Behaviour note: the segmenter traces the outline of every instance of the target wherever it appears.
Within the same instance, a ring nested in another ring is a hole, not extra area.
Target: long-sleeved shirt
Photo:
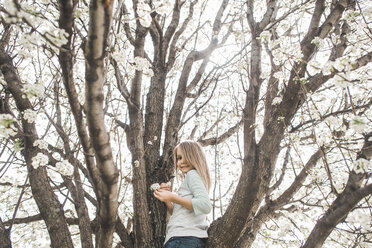
[[[193,237],[204,238],[208,237],[207,231],[208,225],[206,218],[207,214],[210,212],[212,207],[207,190],[202,179],[196,170],[190,170],[186,175],[184,180],[179,189],[178,194],[181,197],[192,199],[192,203],[193,211],[186,208],[181,205],[174,203],[173,212],[168,222],[165,243],[172,237],[193,236]]]

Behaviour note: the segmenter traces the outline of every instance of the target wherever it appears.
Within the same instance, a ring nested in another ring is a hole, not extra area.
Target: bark
[[[60,13],[59,24],[60,28],[64,29],[69,36],[67,44],[63,45],[60,50],[59,59],[62,71],[62,76],[71,109],[74,116],[76,125],[81,143],[86,154],[93,153],[92,149],[89,144],[89,140],[86,129],[86,126],[82,116],[82,110],[79,103],[77,93],[74,84],[73,66],[74,62],[73,63],[74,52],[71,45],[73,33],[73,28],[77,1],[60,1]],[[83,248],[93,247],[92,233],[88,211],[85,201],[84,192],[77,165],[75,164],[74,177],[76,188],[70,181],[69,188],[72,194],[76,211],[79,218],[79,225],[81,244]],[[86,155],[86,163],[88,164],[88,168],[91,168],[95,165],[92,157]],[[71,154],[70,152],[66,151],[66,153]],[[90,180],[93,186],[92,180]]]
[[[176,1],[174,5],[172,20],[164,32],[157,22],[158,18],[154,12],[153,17],[153,24],[149,29],[143,28],[137,20],[136,35],[132,43],[135,47],[134,56],[146,57],[144,50],[145,35],[150,31],[154,47],[154,57],[152,63],[152,68],[154,72],[146,99],[145,118],[145,123],[143,123],[143,109],[141,101],[142,72],[136,70],[135,77],[131,83],[130,92],[121,82],[119,87],[128,104],[130,125],[124,125],[128,139],[133,161],[134,215],[134,243],[136,247],[162,247],[164,241],[166,221],[166,209],[164,204],[155,199],[150,189],[150,184],[170,181],[173,173],[172,151],[178,140],[178,131],[184,103],[186,98],[188,79],[193,63],[198,60],[203,59],[207,61],[209,56],[217,46],[216,39],[203,51],[195,51],[190,53],[182,73],[175,103],[171,111],[174,115],[168,120],[166,129],[173,132],[166,131],[163,152],[163,156],[160,155],[160,144],[163,127],[165,88],[165,82],[168,71],[174,63],[177,50],[176,45],[179,38],[186,28],[193,14],[193,7],[197,1],[193,2],[190,6],[189,15],[177,31],[180,18],[180,12],[184,1]],[[220,20],[228,1],[224,1],[223,8],[216,18],[214,31],[217,35],[221,29]],[[115,70],[117,81],[123,82],[123,78],[120,74],[117,65],[113,62]],[[127,34],[131,31],[128,24],[125,28]],[[137,1],[133,1],[134,10],[136,10]],[[200,82],[200,77],[194,81]],[[202,71],[206,70],[204,65]]]
[[[208,242],[208,247],[230,247],[238,240],[245,225],[247,219],[255,213],[262,199],[270,181],[272,172],[272,164],[275,160],[278,146],[273,148],[267,155],[272,157],[266,157],[262,158],[263,154],[260,150],[260,146],[256,143],[255,136],[255,132],[256,112],[262,79],[260,78],[261,72],[261,52],[262,46],[259,37],[264,28],[275,12],[275,3],[271,1],[262,21],[258,23],[255,22],[253,16],[253,1],[248,1],[247,19],[252,33],[252,43],[250,67],[251,77],[248,92],[247,90],[245,106],[243,111],[244,129],[244,163],[241,176],[237,187],[230,204],[223,216],[212,224],[209,231],[210,235]],[[276,141],[271,144],[280,143]]]
[[[348,181],[344,190],[333,202],[322,218],[319,219],[313,229],[306,241],[306,243],[301,247],[306,248],[313,248],[321,247],[327,238],[337,225],[345,220],[350,211],[364,198],[372,194],[372,184],[362,186],[363,182],[368,176],[368,172],[362,173],[356,173],[355,171],[351,171],[349,175]],[[372,135],[372,131],[365,135],[364,145],[363,146],[357,155],[357,159],[366,159],[368,160],[372,158],[372,154],[370,151],[372,145],[372,141],[369,140]]]
[[[40,213],[47,227],[51,242],[51,247],[73,247],[71,238],[62,207],[49,183],[47,173],[45,167],[39,167],[35,170],[32,165],[32,159],[40,150],[33,146],[34,141],[38,139],[36,128],[34,123],[29,123],[23,119],[22,122],[24,146],[24,156],[26,161],[30,184],[33,196],[38,207]],[[19,111],[22,112],[28,109],[32,109],[32,106],[28,99],[22,97],[23,94],[21,90],[21,81],[18,75],[11,59],[3,50],[0,50],[0,68],[7,83],[7,88],[12,95]]]
[[[346,187],[343,191],[332,204],[321,219],[317,222],[311,233],[302,248],[316,248],[321,247],[326,239],[336,226],[343,221],[344,221],[350,211],[365,197],[372,194],[372,183],[364,187],[360,187],[363,180],[365,179],[366,175],[356,174],[353,170],[349,176],[348,182]]]
[[[178,86],[173,104],[169,114],[165,129],[165,139],[163,149],[163,161],[165,174],[170,178],[174,171],[172,153],[174,148],[178,142],[178,131],[180,127],[182,112],[188,91],[188,82],[191,70],[194,62],[203,59],[203,62],[199,68],[205,67],[204,62],[208,60],[213,51],[219,46],[217,36],[220,32],[222,27],[221,20],[229,0],[224,0],[221,4],[214,20],[212,33],[213,33],[211,41],[208,47],[201,51],[193,51],[189,53],[185,61],[181,74]],[[185,24],[189,23],[189,18],[188,17],[174,37],[178,37],[182,31],[186,28]],[[175,44],[172,40],[170,51],[170,56],[174,55],[175,49],[174,50]],[[168,66],[174,63],[174,58],[170,57]],[[198,82],[198,73],[194,79],[193,86]],[[193,4],[190,5],[190,14],[192,14]]]
[[[144,157],[145,148],[144,143],[143,116],[141,102],[142,71],[136,71],[133,79],[131,83],[131,88],[129,94],[130,105],[128,105],[130,123],[127,133],[129,143],[128,145],[132,155],[133,173],[133,206],[134,210],[133,223],[134,243],[134,247],[151,247],[153,232],[151,228],[151,222],[148,205],[147,195],[148,187]],[[148,29],[142,27],[138,19],[136,10],[137,8],[137,1],[133,1],[133,6],[137,21],[136,20],[137,25],[135,35],[134,48],[134,57],[145,57],[144,44]]]
[[[152,247],[162,247],[164,240],[166,229],[166,208],[163,203],[154,198],[153,193],[150,189],[150,185],[154,183],[160,183],[170,181],[170,179],[161,169],[164,167],[160,153],[161,138],[163,130],[164,111],[165,91],[165,83],[168,71],[166,64],[167,54],[170,42],[174,36],[179,23],[181,6],[180,1],[176,1],[173,10],[172,20],[166,30],[162,30],[154,17],[154,23],[150,29],[150,33],[153,41],[154,49],[153,67],[154,75],[151,79],[150,89],[147,94],[146,103],[145,120],[143,142],[145,147],[144,160],[146,166],[147,190],[147,197],[148,207],[151,211],[150,217],[152,225],[153,234],[152,241]]]
[[[88,37],[84,52],[86,63],[85,79],[86,79],[85,93],[86,105],[86,114],[89,132],[94,150],[98,171],[94,172],[93,176],[97,194],[98,208],[97,213],[100,227],[96,237],[96,243],[97,247],[112,247],[113,234],[117,217],[117,213],[118,203],[117,199],[118,195],[118,169],[114,163],[110,144],[109,135],[106,129],[104,121],[103,100],[104,102],[103,87],[105,80],[105,69],[104,60],[106,55],[107,39],[111,26],[113,1],[105,1],[91,0],[89,8],[89,16],[90,14]]]
[[[313,154],[308,161],[289,188],[279,197],[276,199],[267,201],[265,205],[260,208],[255,217],[248,221],[243,234],[239,239],[235,247],[240,247],[242,248],[251,246],[255,239],[257,234],[261,227],[266,221],[275,216],[275,211],[277,211],[289,202],[302,186],[307,177],[310,170],[315,167],[322,154],[322,150],[319,150]]]
[[[261,22],[256,22],[253,17],[253,1],[248,1],[247,19],[252,33],[251,64],[251,78],[246,100],[246,105],[244,109],[244,145],[244,164],[240,180],[230,205],[221,219],[212,224],[210,231],[212,238],[208,242],[209,247],[228,247],[237,240],[241,234],[246,222],[253,218],[264,196],[268,189],[272,174],[273,169],[279,152],[279,146],[284,134],[285,126],[288,126],[298,109],[304,102],[305,96],[302,92],[301,84],[296,80],[304,76],[307,64],[315,52],[315,47],[311,42],[316,36],[320,36],[324,37],[329,34],[333,26],[337,23],[345,8],[352,1],[340,1],[336,8],[332,10],[325,22],[318,28],[324,9],[324,1],[316,1],[315,8],[308,32],[301,42],[301,47],[303,54],[301,62],[294,64],[289,82],[284,94],[282,102],[278,107],[274,107],[266,114],[264,125],[265,130],[260,142],[256,145],[254,127],[257,102],[259,94],[261,81],[260,77],[261,52],[261,46],[260,42],[257,38],[264,27],[269,24],[269,15],[276,13],[272,9],[271,3],[268,4],[269,7]],[[313,92],[322,85],[317,83],[312,90]],[[279,117],[284,117],[284,122],[278,122]]]
[[[10,230],[6,228],[0,216],[0,248],[12,248],[12,244],[10,238]]]

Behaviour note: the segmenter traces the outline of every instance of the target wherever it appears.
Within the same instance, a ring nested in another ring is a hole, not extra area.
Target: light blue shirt
[[[209,225],[206,219],[207,214],[210,213],[212,207],[207,190],[202,179],[196,170],[190,170],[186,175],[184,180],[179,189],[178,194],[181,197],[192,199],[193,211],[186,208],[181,205],[174,203],[173,206],[173,213],[170,218],[167,227],[167,232],[165,240],[165,244],[171,237],[194,236],[192,237],[204,238],[208,237],[207,230]]]

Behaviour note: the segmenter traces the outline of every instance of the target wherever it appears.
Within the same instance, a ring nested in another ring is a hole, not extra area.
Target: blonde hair
[[[196,169],[199,174],[201,177],[207,189],[208,192],[211,186],[211,181],[208,166],[204,152],[201,146],[198,142],[195,142],[190,140],[186,140],[181,142],[174,148],[173,153],[175,168],[177,168],[177,149],[181,150],[184,156],[183,157],[184,162],[189,165]]]

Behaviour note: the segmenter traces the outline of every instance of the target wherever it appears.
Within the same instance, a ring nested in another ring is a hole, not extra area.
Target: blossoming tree
[[[0,247],[77,247],[162,247],[167,219],[165,205],[153,197],[151,188],[162,182],[176,183],[171,149],[182,139],[196,139],[205,147],[214,183],[211,194],[214,209],[209,217],[210,223],[208,247],[367,247],[371,239],[371,148],[372,142],[370,73],[372,56],[370,47],[372,8],[366,1],[338,0],[254,1],[143,0],[41,1],[6,0],[1,3],[0,78],[0,191]]]

